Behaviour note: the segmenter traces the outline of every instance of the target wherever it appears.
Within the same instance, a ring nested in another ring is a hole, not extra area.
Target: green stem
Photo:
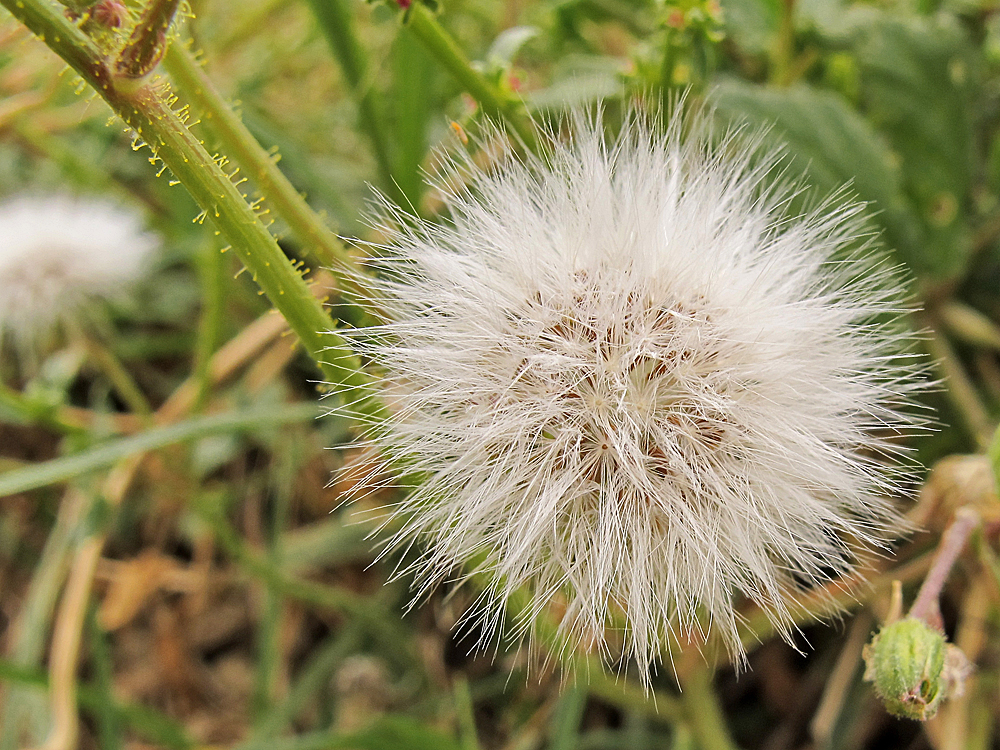
[[[347,656],[357,651],[362,643],[363,632],[357,621],[349,621],[342,630],[322,644],[312,653],[285,699],[275,703],[263,714],[252,734],[252,739],[246,744],[236,746],[236,750],[245,750],[265,743],[269,739],[278,737],[295,718],[301,710],[329,681],[332,674]]]
[[[983,403],[972,380],[967,374],[959,358],[944,335],[940,331],[936,320],[925,316],[924,322],[928,329],[927,348],[947,383],[946,393],[963,418],[970,433],[980,448],[987,446],[992,432],[992,425],[988,410]]]
[[[116,462],[133,455],[144,453],[177,443],[212,435],[254,430],[266,426],[286,424],[314,419],[319,413],[316,404],[307,402],[289,405],[257,407],[241,411],[194,417],[170,425],[149,429],[129,437],[114,439],[79,452],[52,459],[43,463],[32,464],[0,474],[0,497],[25,492],[59,482],[63,482],[85,473],[110,467]]]
[[[64,496],[54,525],[47,539],[26,594],[19,607],[17,618],[10,630],[7,653],[12,667],[35,670],[44,653],[57,601],[68,570],[71,548],[81,532],[81,522],[93,509],[94,497],[71,488]],[[0,704],[0,750],[11,750],[23,746],[22,732],[24,720],[37,698],[15,684],[8,687]],[[5,676],[0,667],[0,679]]]
[[[793,61],[795,41],[794,13],[795,9],[795,0],[780,0],[781,15],[779,27],[772,52],[772,67],[770,77],[771,82],[779,86],[786,86],[791,84],[794,78],[793,69]]]
[[[398,634],[390,632],[385,617],[383,603],[377,599],[367,598],[348,590],[288,575],[263,555],[250,548],[223,516],[218,505],[204,505],[200,508],[202,517],[211,528],[220,546],[249,576],[264,583],[276,593],[311,605],[319,609],[346,613],[356,620],[364,623],[373,637],[383,640],[382,635],[395,640],[394,645],[398,645]]]
[[[198,746],[187,737],[185,728],[177,721],[155,710],[136,703],[122,703],[114,702],[110,706],[120,722],[126,725],[139,736],[152,742],[155,746],[179,750],[193,750]],[[36,691],[45,691],[48,687],[48,676],[37,668],[20,665],[0,658],[0,680]],[[107,707],[107,695],[88,685],[81,685],[78,694],[78,701],[81,708],[92,711]]]
[[[120,87],[105,59],[92,41],[54,6],[42,0],[0,0],[3,5],[84,78],[136,133],[136,150],[144,140],[153,152],[151,163],[161,162],[184,185],[203,211],[203,216],[210,216],[241,258],[273,305],[282,313],[313,359],[318,363],[325,379],[338,387],[356,417],[367,418],[384,416],[384,408],[378,401],[368,379],[343,339],[330,331],[332,322],[320,302],[313,297],[302,277],[282,251],[233,181],[236,171],[226,175],[219,164],[226,160],[212,158],[172,106],[177,100],[164,98],[153,84]]]
[[[472,66],[462,49],[439,23],[430,10],[417,0],[410,7],[406,15],[408,27],[434,57],[478,103],[486,115],[503,118],[528,150],[534,151],[537,146],[536,134],[521,102],[505,95]]]
[[[133,414],[137,415],[145,422],[149,423],[153,411],[151,405],[139,386],[123,364],[104,342],[86,336],[84,341],[88,355],[93,362],[108,379],[111,385]]]
[[[305,245],[308,253],[318,263],[335,271],[351,266],[352,262],[343,245],[276,165],[275,157],[264,149],[248,130],[240,118],[226,102],[190,52],[180,44],[170,46],[164,60],[164,66],[178,91],[199,111],[204,122],[218,139],[223,149],[253,181],[291,230]]]
[[[197,393],[192,410],[197,413],[203,410],[211,387],[211,359],[220,337],[225,290],[224,286],[225,274],[224,257],[214,239],[205,244],[197,260],[198,273],[202,290],[202,309],[197,334],[194,356],[193,374],[197,387]]]
[[[611,676],[597,657],[579,657],[575,665],[583,679],[587,681],[588,694],[593,695],[624,710],[632,711],[652,719],[667,721],[673,723],[681,720],[683,712],[681,702],[673,695],[650,688],[641,687],[624,676]]]
[[[995,478],[996,486],[1000,488],[1000,424],[994,432],[994,433],[988,449],[988,454]]]
[[[383,187],[395,201],[399,202],[404,198],[393,178],[393,171],[388,139],[382,116],[383,112],[377,101],[377,95],[371,84],[368,71],[369,67],[365,51],[355,33],[352,15],[346,4],[346,0],[308,0],[335,56],[357,104],[361,120],[361,130],[367,134],[371,143],[381,176]]]
[[[474,711],[474,704],[468,680],[463,674],[456,674],[453,679],[453,696],[455,707],[460,745],[462,750],[480,750]]]
[[[701,750],[736,750],[737,746],[730,735],[723,712],[712,684],[712,669],[706,664],[699,662],[698,666],[688,671],[683,686],[682,698],[687,719]]]
[[[574,750],[580,745],[580,727],[587,701],[588,693],[586,688],[578,686],[569,686],[561,696],[550,726],[550,734],[549,750]]]
[[[664,36],[664,48],[661,62],[660,79],[661,97],[664,107],[666,112],[669,104],[670,93],[673,88],[673,77],[676,61],[676,47],[673,42],[673,35],[668,28]]]

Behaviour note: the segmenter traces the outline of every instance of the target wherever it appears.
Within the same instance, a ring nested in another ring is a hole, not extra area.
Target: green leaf
[[[504,30],[499,34],[492,44],[486,56],[486,62],[491,67],[504,69],[512,65],[515,58],[524,44],[540,34],[540,30],[536,27],[530,26],[518,26]]]
[[[964,30],[946,14],[932,17],[908,17],[888,12],[879,14],[859,32],[855,50],[860,65],[862,102],[870,120],[885,134],[900,157],[906,191],[925,229],[925,241],[909,260],[917,273],[939,280],[957,276],[964,268],[972,248],[964,216],[975,167],[974,104],[977,98],[976,70],[971,46]]]
[[[883,228],[885,244],[895,248],[908,264],[917,260],[922,238],[921,224],[910,208],[903,189],[902,175],[897,160],[883,137],[839,96],[800,85],[785,89],[775,89],[729,79],[717,87],[715,100],[720,113],[731,120],[757,126],[774,128],[768,136],[785,145],[793,176],[804,171],[807,182],[823,194],[828,194],[849,183],[851,191],[860,199],[871,203],[875,222]]]
[[[770,51],[779,26],[781,15],[780,3],[776,0],[721,0],[725,33],[744,51],[756,54],[765,54]]]

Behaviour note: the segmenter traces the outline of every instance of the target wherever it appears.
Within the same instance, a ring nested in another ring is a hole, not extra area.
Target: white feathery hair
[[[657,120],[632,113],[616,139],[604,135],[599,115],[575,115],[568,140],[547,136],[541,156],[522,156],[504,145],[490,167],[452,161],[450,178],[436,180],[450,217],[445,223],[419,219],[382,201],[380,277],[367,282],[386,323],[350,332],[359,353],[376,363],[392,416],[371,430],[389,465],[423,478],[389,512],[386,524],[396,529],[387,547],[418,549],[418,558],[400,572],[414,575],[418,598],[446,579],[473,580],[480,593],[471,615],[485,624],[484,643],[500,632],[512,597],[523,603],[516,625],[534,631],[539,616],[556,617],[561,648],[580,646],[634,659],[644,674],[668,653],[671,639],[704,639],[715,630],[738,661],[744,658],[737,604],[741,597],[757,603],[786,637],[793,629],[789,602],[798,590],[856,571],[858,548],[885,548],[902,527],[891,498],[906,492],[909,463],[898,439],[918,424],[909,407],[923,368],[907,351],[904,295],[897,271],[874,249],[863,206],[842,192],[810,210],[789,208],[800,188],[782,179],[781,154],[761,147],[762,135],[713,129],[711,110]]]
[[[59,324],[73,319],[90,298],[112,298],[147,270],[149,259],[159,246],[159,238],[143,230],[143,220],[137,212],[101,200],[78,198],[59,194],[46,196],[21,196],[0,205],[0,336],[8,336],[23,352],[29,352],[39,339],[51,333]]]

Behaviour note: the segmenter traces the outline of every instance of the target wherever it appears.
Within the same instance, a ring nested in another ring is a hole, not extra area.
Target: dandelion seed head
[[[113,297],[144,273],[151,255],[160,246],[157,237],[143,230],[143,222],[138,214],[103,201],[79,199],[59,195],[44,197],[20,197],[0,205],[0,334],[11,338],[22,351],[28,350],[60,324],[78,315],[89,299]]]
[[[389,208],[381,279],[372,293],[388,318],[384,326],[352,333],[358,349],[381,368],[394,416],[374,429],[385,452],[425,478],[392,510],[396,547],[415,543],[420,558],[410,566],[419,594],[452,577],[477,579],[479,617],[499,629],[511,598],[530,601],[518,623],[528,630],[539,616],[556,616],[562,642],[610,651],[616,638],[644,672],[662,657],[671,639],[702,639],[716,631],[740,659],[738,600],[752,600],[786,633],[790,625],[789,599],[797,588],[855,570],[854,544],[884,545],[897,521],[890,500],[905,478],[894,439],[914,423],[904,413],[918,368],[904,353],[899,285],[891,268],[873,257],[861,206],[840,196],[803,213],[789,210],[793,189],[769,181],[777,160],[745,133],[714,134],[705,114],[657,125],[634,115],[617,139],[606,139],[592,117],[577,116],[569,141],[551,141],[543,158],[520,158],[508,150],[488,169],[463,164],[465,187],[442,187],[450,221],[432,224]]]

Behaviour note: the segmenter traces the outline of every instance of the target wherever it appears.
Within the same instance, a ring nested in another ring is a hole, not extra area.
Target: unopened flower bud
[[[876,690],[888,711],[893,715],[922,721],[932,718],[936,713],[942,701],[951,695],[961,694],[964,681],[969,669],[968,661],[958,648],[948,643],[944,634],[917,618],[907,617],[882,628],[863,652],[866,663],[865,679],[874,682]]]
[[[142,86],[158,65],[166,50],[167,42],[167,32],[180,5],[180,0],[151,0],[144,11],[115,63],[114,70],[120,87],[135,88]]]
[[[122,0],[102,0],[93,6],[90,12],[93,20],[101,27],[109,29],[117,29],[122,27],[128,18],[128,11]]]

